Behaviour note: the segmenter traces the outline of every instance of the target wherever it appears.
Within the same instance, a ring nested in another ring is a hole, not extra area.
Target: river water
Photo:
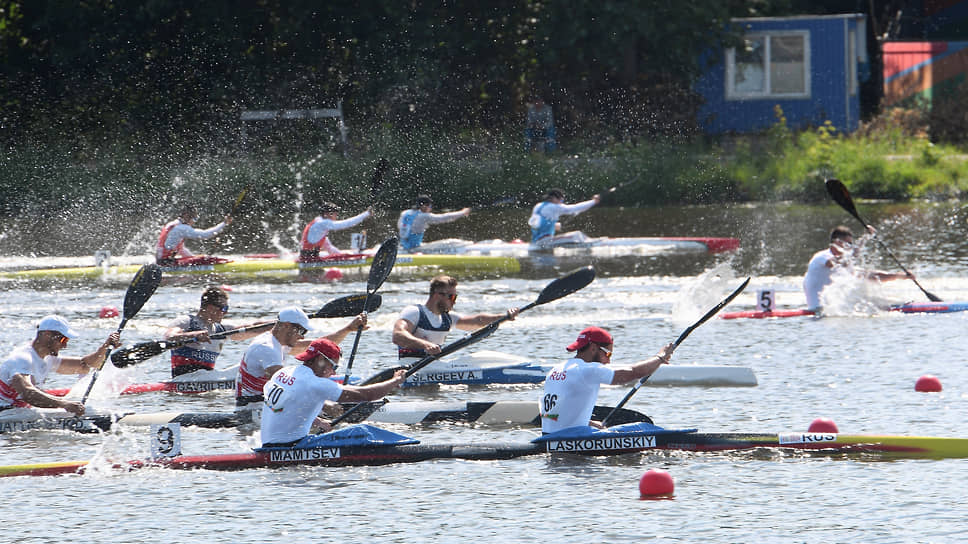
[[[459,539],[510,542],[749,542],[951,542],[963,539],[967,460],[878,460],[854,457],[816,457],[760,450],[733,454],[662,453],[595,459],[538,457],[486,462],[448,460],[381,467],[343,468],[302,467],[234,472],[144,470],[128,474],[95,470],[84,476],[0,479],[0,489],[8,497],[0,521],[12,541],[23,543],[172,541],[242,542],[279,541],[453,542]],[[676,352],[672,363],[752,366],[760,383],[756,388],[643,387],[627,406],[651,415],[658,425],[712,432],[804,431],[815,417],[828,417],[846,433],[967,436],[968,380],[962,351],[967,314],[911,315],[877,312],[859,300],[898,302],[925,298],[912,282],[893,282],[872,288],[850,285],[839,288],[845,303],[830,303],[832,317],[771,320],[712,320],[695,330]],[[799,279],[811,254],[824,246],[829,228],[853,220],[836,206],[752,205],[688,208],[594,210],[567,225],[597,235],[737,236],[743,247],[736,255],[638,255],[596,262],[600,277],[584,290],[521,315],[474,348],[507,351],[550,362],[565,356],[564,348],[585,325],[602,325],[616,335],[614,364],[630,363],[649,356],[750,275],[752,284],[728,309],[753,309],[757,289],[774,289],[781,309],[804,305]],[[888,205],[862,203],[858,207],[878,228],[882,239],[929,290],[947,300],[967,301],[965,214],[957,204]],[[5,353],[31,336],[31,325],[46,313],[61,312],[82,334],[67,353],[87,353],[119,324],[117,319],[98,319],[101,306],[121,306],[125,285],[95,283],[86,285],[4,285],[0,302],[0,349]],[[44,431],[0,436],[0,461],[5,464],[81,459],[138,458],[148,455],[148,429],[132,428],[98,436]],[[336,297],[366,289],[364,279],[328,284],[232,283],[230,322],[243,323],[272,316],[272,310],[293,303],[311,311]],[[354,368],[366,376],[393,361],[390,333],[395,316],[407,304],[424,300],[426,279],[394,277],[380,289],[384,302],[362,339]],[[550,280],[575,262],[510,277],[462,281],[457,310],[494,311],[531,302]],[[196,307],[202,282],[164,284],[123,332],[127,342],[159,338],[169,320]],[[231,410],[231,396],[215,393],[189,397],[165,394],[92,398],[92,408],[125,412]],[[530,440],[537,430],[442,424],[421,427],[385,426],[428,443]],[[537,400],[540,389],[530,385],[400,391],[393,400]],[[184,428],[181,449],[187,454],[239,452],[257,443],[249,432]],[[637,483],[650,468],[666,470],[676,479],[672,500],[639,500]],[[131,381],[159,381],[167,376],[167,359],[157,358],[124,372]],[[924,374],[938,375],[945,389],[936,395],[914,392],[915,379]],[[237,363],[246,345],[229,343],[219,366]],[[628,389],[603,388],[599,404],[615,404]],[[869,265],[896,269],[884,252],[871,252]],[[501,237],[509,218],[495,213],[489,232]],[[314,321],[319,333],[341,326],[342,320]],[[73,381],[57,375],[47,385],[64,387]]]

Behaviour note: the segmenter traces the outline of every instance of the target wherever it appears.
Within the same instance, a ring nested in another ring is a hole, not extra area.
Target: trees
[[[306,0],[155,0],[147,2],[36,0],[0,0],[0,80],[7,141],[21,141],[31,134],[71,136],[81,134],[115,137],[118,133],[165,142],[188,134],[216,144],[240,109],[254,107],[317,107],[343,98],[354,121],[449,126],[519,123],[527,94],[537,88],[548,95],[566,126],[619,125],[632,132],[661,129],[663,116],[681,120],[689,114],[689,81],[700,69],[700,51],[730,38],[729,17],[781,12],[789,1],[695,0],[689,2],[596,0],[468,0],[457,2],[391,2],[376,0],[321,2]]]

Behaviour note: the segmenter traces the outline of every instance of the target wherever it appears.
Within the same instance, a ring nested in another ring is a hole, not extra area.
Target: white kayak
[[[542,383],[553,365],[518,355],[488,350],[482,350],[434,362],[409,377],[404,386],[457,385],[532,384]],[[110,398],[120,394],[137,394],[153,392],[170,392],[190,394],[223,391],[235,392],[236,366],[214,371],[198,371],[163,382],[147,383],[128,383],[108,377],[98,381],[90,397],[96,399]],[[645,384],[655,386],[701,386],[714,387],[757,386],[757,379],[752,369],[748,367],[721,365],[662,365]],[[86,390],[88,378],[83,378],[70,389],[47,389],[48,394],[78,396]],[[364,378],[356,376],[350,378],[350,383],[359,383]],[[398,361],[404,365],[408,361]]]
[[[720,253],[739,249],[740,241],[735,238],[695,237],[587,237],[583,233],[577,232],[564,236],[560,236],[548,243],[533,244],[519,240],[510,242],[501,240],[472,241],[454,238],[443,239],[423,244],[412,252],[418,254],[490,255],[512,255],[519,256],[537,252],[566,253],[580,250],[584,252],[599,250],[606,252],[659,252],[663,251]]]
[[[526,357],[490,350],[482,350],[433,363],[408,378],[407,386],[464,384],[468,385],[542,383],[553,365],[534,361]],[[662,365],[645,384],[656,386],[757,386],[757,380],[752,368],[735,366]]]

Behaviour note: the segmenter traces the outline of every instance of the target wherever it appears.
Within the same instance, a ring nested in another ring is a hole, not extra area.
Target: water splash
[[[703,272],[693,281],[684,285],[680,291],[673,305],[671,320],[678,325],[688,325],[697,320],[719,302],[739,285],[740,281],[729,263],[722,263]]]

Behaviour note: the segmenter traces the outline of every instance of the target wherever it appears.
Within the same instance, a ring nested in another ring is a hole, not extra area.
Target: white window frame
[[[764,74],[765,82],[763,91],[757,92],[737,91],[736,86],[736,48],[729,48],[726,52],[725,64],[726,68],[725,95],[726,100],[773,99],[807,99],[811,97],[811,76],[810,31],[802,30],[800,31],[772,31],[749,33],[746,38],[764,38]],[[804,48],[803,69],[804,91],[793,93],[780,93],[772,91],[770,66],[772,38],[795,36],[803,38]]]

